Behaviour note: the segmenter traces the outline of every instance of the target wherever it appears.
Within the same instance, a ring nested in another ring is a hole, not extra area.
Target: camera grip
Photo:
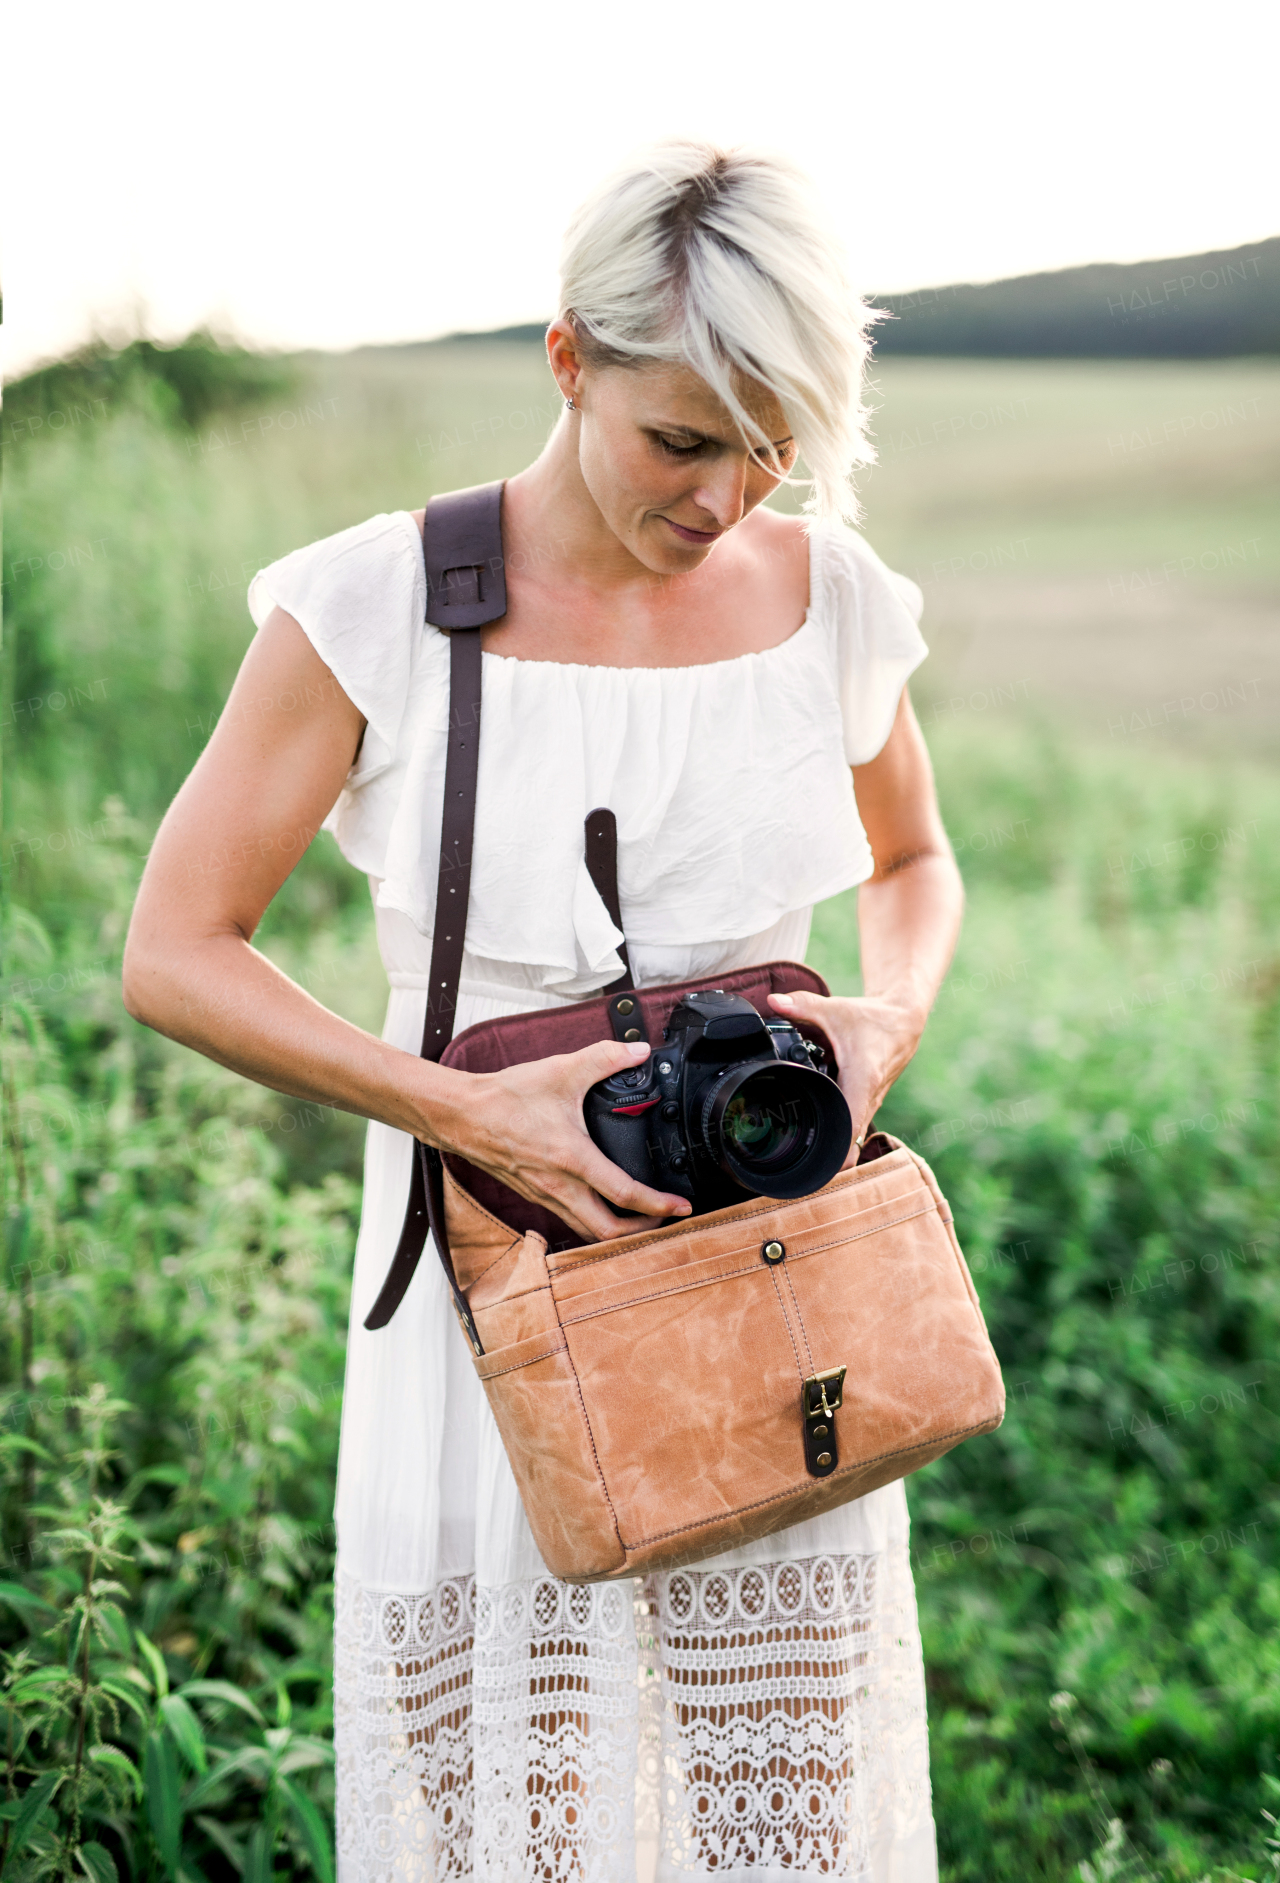
[[[593,1141],[607,1158],[635,1180],[649,1187],[662,1188],[656,1177],[650,1152],[646,1115],[617,1115],[612,1108],[617,1102],[592,1089],[586,1094],[584,1102],[584,1122]]]

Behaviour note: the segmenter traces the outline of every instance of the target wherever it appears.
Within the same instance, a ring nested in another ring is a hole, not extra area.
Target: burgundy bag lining
[[[613,1039],[607,997],[571,1005],[541,1009],[478,1023],[456,1035],[442,1053],[441,1064],[471,1073],[490,1073]],[[830,991],[821,976],[805,965],[784,960],[661,987],[636,990],[655,1053],[659,1051],[662,1032],[678,999],[686,993],[718,990],[748,998],[765,1017],[771,1017],[768,994],[805,991],[825,995]],[[524,1198],[496,1178],[450,1153],[444,1159],[452,1176],[476,1202],[520,1236],[531,1231],[543,1236],[552,1252],[586,1246],[587,1242],[551,1211]],[[820,1029],[800,1023],[797,1030],[823,1046],[834,1064],[833,1045]]]

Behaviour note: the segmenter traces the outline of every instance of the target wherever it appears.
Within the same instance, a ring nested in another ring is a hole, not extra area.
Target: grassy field
[[[1139,737],[1144,745],[1170,743],[1179,751],[1274,753],[1280,728],[1280,655],[1274,606],[1280,590],[1280,539],[1275,524],[1280,485],[1280,365],[1269,360],[1196,366],[897,362],[883,371],[882,461],[867,485],[868,531],[885,556],[921,579],[927,596],[933,659],[916,688],[925,720],[996,712],[1013,697],[1064,730],[1107,743]]]
[[[932,1160],[954,1205],[1010,1389],[1006,1424],[908,1483],[928,1663],[936,1814],[948,1883],[1274,1876],[1264,1811],[1280,1809],[1280,1573],[1276,1076],[1280,1068],[1280,779],[1276,771],[1280,366],[1268,361],[1176,367],[896,360],[878,372],[880,462],[864,486],[869,540],[923,584],[932,657],[913,685],[971,902],[965,936],[924,1043],[884,1116]],[[290,361],[275,386],[180,399],[152,373],[15,395],[8,409],[6,898],[6,1329],[0,1416],[7,1772],[0,1835],[8,1875],[327,1876],[330,1513],[361,1134],[358,1122],[252,1088],[132,1025],[118,1004],[118,954],[141,861],[164,805],[207,737],[249,636],[243,589],[261,562],[373,512],[516,469],[538,448],[556,413],[544,367],[529,347],[474,341]],[[268,916],[263,945],[325,1001],[376,1028],[386,994],[361,882],[322,837]],[[837,987],[858,985],[851,898],[819,911],[812,957]]]

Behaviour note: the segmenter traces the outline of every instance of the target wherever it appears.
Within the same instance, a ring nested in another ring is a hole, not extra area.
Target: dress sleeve
[[[815,559],[824,611],[833,628],[846,757],[850,765],[866,764],[879,753],[891,731],[902,688],[929,652],[917,626],[923,609],[922,590],[909,578],[891,571],[858,535],[841,527],[824,534]]]
[[[425,576],[415,522],[407,513],[379,516],[286,555],[257,574],[250,585],[247,603],[256,626],[261,627],[275,605],[292,614],[368,725],[358,759],[348,778],[347,790],[358,789],[393,764],[408,696],[414,644],[421,640],[425,608]]]

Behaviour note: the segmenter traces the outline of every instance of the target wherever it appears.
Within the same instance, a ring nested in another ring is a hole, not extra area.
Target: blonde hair
[[[873,462],[862,390],[870,324],[879,316],[861,301],[850,283],[843,248],[821,215],[807,179],[782,158],[747,148],[722,150],[701,141],[672,139],[645,149],[597,187],[575,214],[565,235],[561,272],[561,317],[573,320],[588,365],[686,364],[718,394],[752,450],[771,446],[739,396],[744,377],[777,396],[812,479],[806,511],[817,517],[857,519],[858,503],[850,481],[855,467]]]

